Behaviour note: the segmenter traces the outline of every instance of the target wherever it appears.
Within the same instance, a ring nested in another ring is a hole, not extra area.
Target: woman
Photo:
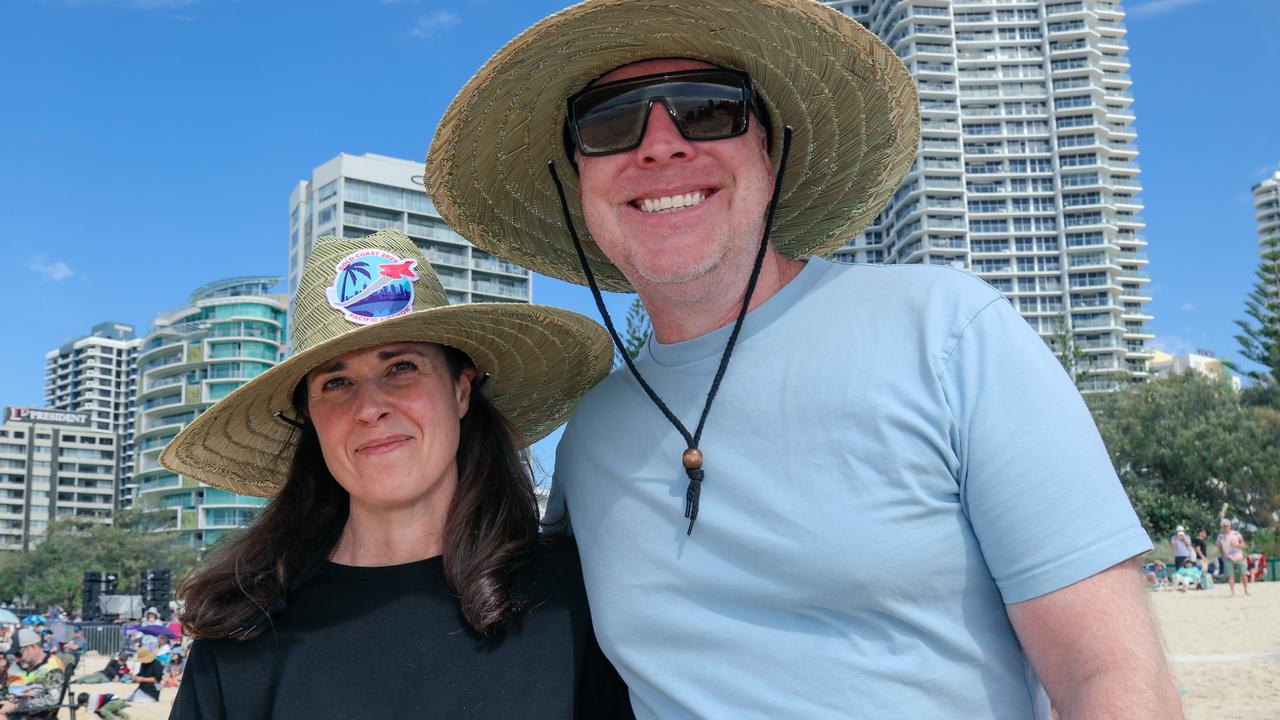
[[[167,447],[160,460],[166,467],[227,490],[274,497],[250,528],[215,548],[180,589],[186,630],[196,636],[172,718],[585,717],[630,716],[624,688],[595,643],[573,543],[540,544],[535,496],[519,450],[560,424],[581,396],[608,371],[612,354],[603,330],[585,317],[558,309],[519,304],[447,305],[443,289],[411,240],[392,230],[359,239],[323,238],[312,251],[295,298],[292,341],[294,355],[207,410]]]
[[[127,699],[128,702],[137,703],[149,703],[160,702],[160,683],[163,676],[163,665],[157,658],[157,650],[145,647],[138,652],[139,669],[134,674],[134,680],[138,685]]]

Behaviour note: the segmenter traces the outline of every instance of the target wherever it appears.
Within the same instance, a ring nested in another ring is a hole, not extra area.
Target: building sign
[[[23,407],[7,407],[5,415],[5,419],[11,421],[62,424],[83,427],[90,427],[90,415],[86,413],[81,413]]]

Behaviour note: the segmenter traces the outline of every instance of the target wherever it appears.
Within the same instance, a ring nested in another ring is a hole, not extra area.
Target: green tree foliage
[[[1260,366],[1260,370],[1243,371],[1246,375],[1263,385],[1275,387],[1280,385],[1280,235],[1275,235],[1263,241],[1262,256],[1256,274],[1257,280],[1246,300],[1246,319],[1235,321],[1242,331],[1236,338],[1241,348],[1241,355]]]
[[[116,572],[118,576],[118,592],[135,595],[139,590],[140,574],[144,568],[169,568],[174,587],[196,561],[196,549],[175,544],[176,533],[145,531],[154,519],[138,511],[120,511],[114,525],[65,518],[49,524],[47,538],[28,552],[7,554],[0,558],[0,599],[27,595],[32,605],[58,604],[69,610],[79,608],[83,576],[86,571]]]
[[[1054,332],[1046,339],[1051,350],[1078,389],[1082,389],[1088,376],[1088,368],[1084,351],[1076,341],[1074,332],[1064,314],[1055,319]]]
[[[652,329],[649,318],[640,299],[637,295],[633,300],[627,312],[625,330],[621,337],[624,347],[631,358],[635,358],[648,342],[652,334]],[[619,355],[615,360],[615,366],[622,363],[622,359]]]
[[[1280,413],[1270,409],[1244,406],[1233,389],[1193,372],[1133,386],[1120,392],[1090,396],[1090,405],[1113,462],[1140,517],[1154,537],[1168,536],[1177,524],[1213,528],[1224,513],[1267,528],[1276,525],[1272,515],[1280,508]]]

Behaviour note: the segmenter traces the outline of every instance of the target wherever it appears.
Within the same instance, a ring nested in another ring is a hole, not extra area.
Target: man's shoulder
[[[916,314],[920,312],[948,312],[960,309],[973,312],[1003,296],[998,290],[965,270],[945,265],[921,264],[866,264],[819,260],[831,266],[814,289],[842,296],[832,300],[856,303],[856,307],[873,307],[880,311]]]

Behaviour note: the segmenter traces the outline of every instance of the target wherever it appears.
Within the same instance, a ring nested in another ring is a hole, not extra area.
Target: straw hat
[[[902,61],[870,31],[832,8],[808,0],[590,0],[543,19],[502,48],[464,86],[442,117],[427,157],[425,184],[437,209],[452,227],[477,246],[549,276],[584,285],[585,280],[562,219],[560,205],[545,165],[554,159],[566,186],[577,228],[586,229],[578,199],[578,185],[562,144],[567,99],[600,75],[622,65],[653,58],[689,58],[748,73],[768,112],[775,136],[772,146],[774,166],[780,161],[780,128],[791,124],[795,134],[771,240],[780,253],[792,257],[827,254],[839,248],[870,223],[896,191],[915,156],[919,138],[919,110],[914,82]],[[602,290],[631,291],[631,285],[584,232],[584,247]]]
[[[418,341],[448,345],[468,354],[479,372],[492,375],[481,391],[518,431],[521,448],[541,438],[565,421],[581,397],[610,371],[613,352],[604,329],[587,317],[563,309],[519,303],[477,303],[448,306],[444,290],[431,267],[409,237],[393,230],[386,230],[358,239],[321,238],[309,256],[296,293],[291,341],[294,355],[240,387],[194,420],[162,452],[159,463],[171,470],[233,492],[261,496],[273,496],[285,483],[299,433],[276,414],[295,417],[291,401],[294,390],[307,373],[329,359],[351,351],[393,342]]]

